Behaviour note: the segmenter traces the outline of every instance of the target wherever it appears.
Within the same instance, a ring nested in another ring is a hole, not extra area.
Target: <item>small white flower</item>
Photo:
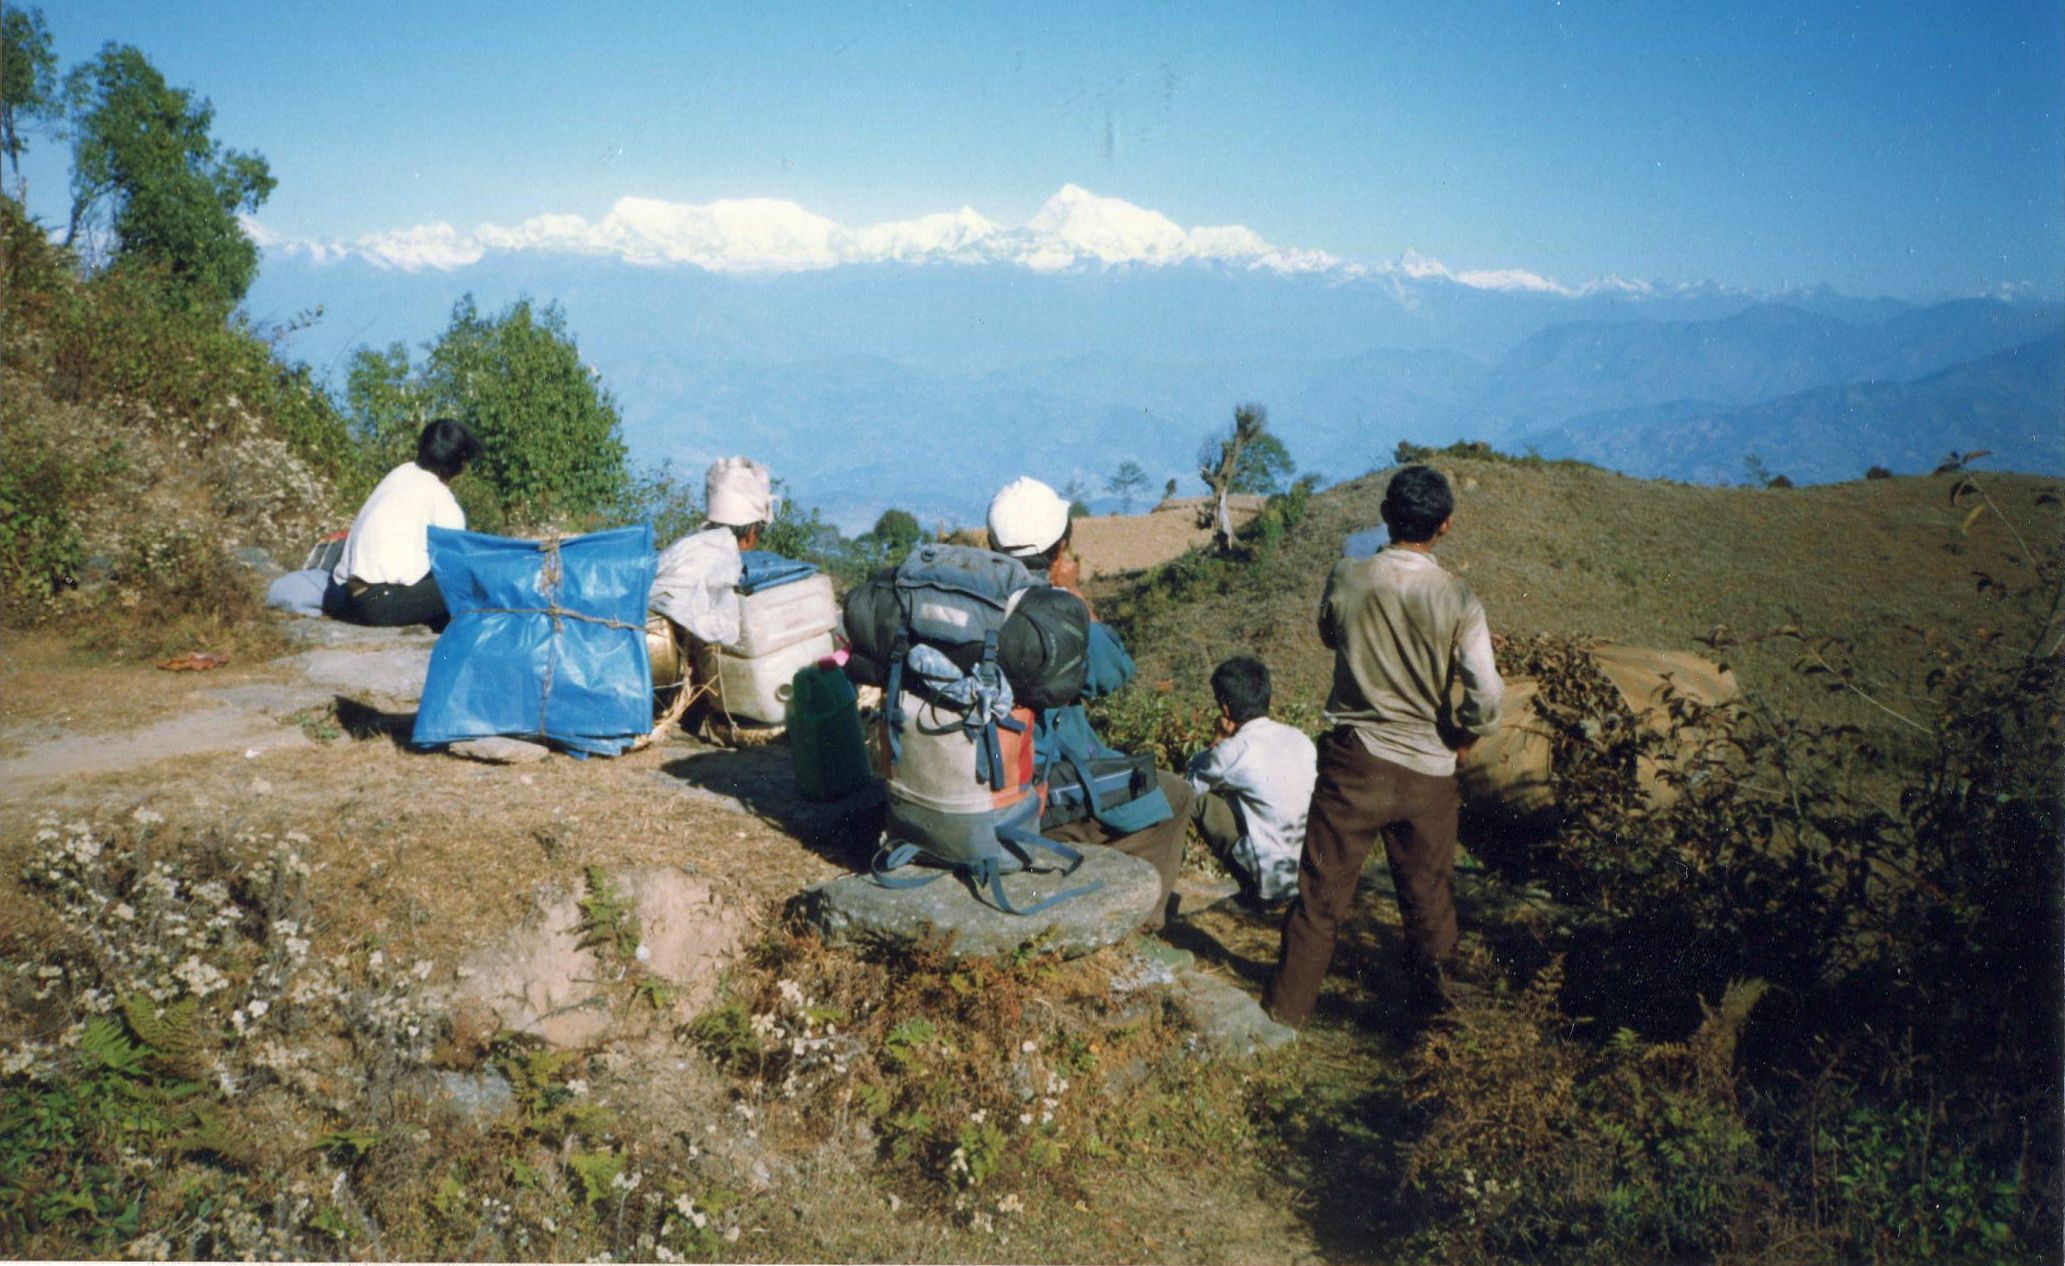
[[[1028,1054],[1033,1053],[1037,1050],[1037,1043],[1031,1039],[1022,1042],[1020,1049],[1022,1053]]]
[[[649,946],[642,942],[636,948],[633,956],[635,960],[641,963],[650,962],[652,955]]]

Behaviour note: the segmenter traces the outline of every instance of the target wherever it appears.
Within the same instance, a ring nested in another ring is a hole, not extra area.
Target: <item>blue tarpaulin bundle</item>
[[[433,651],[413,734],[415,745],[428,746],[500,735],[540,738],[579,754],[618,755],[651,730],[652,684],[645,634],[646,606],[656,567],[650,525],[643,525],[560,540],[527,541],[434,527],[428,530],[432,570],[452,618]]]
[[[816,574],[819,568],[806,561],[790,559],[768,551],[749,550],[741,552],[742,576],[735,587],[738,593],[748,595],[794,582]]]

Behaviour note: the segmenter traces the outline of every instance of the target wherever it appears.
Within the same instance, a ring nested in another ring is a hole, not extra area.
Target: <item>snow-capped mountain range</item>
[[[791,272],[860,264],[1010,264],[1038,272],[1118,266],[1160,267],[1199,262],[1274,273],[1445,280],[1476,289],[1572,295],[1649,292],[1653,285],[1609,276],[1573,288],[1518,268],[1454,270],[1412,249],[1394,260],[1364,265],[1324,251],[1275,245],[1240,225],[1183,227],[1160,212],[1064,184],[1024,226],[1002,226],[971,208],[852,228],[782,199],[754,198],[687,204],[633,196],[621,197],[600,221],[563,213],[536,215],[514,226],[483,224],[464,232],[443,221],[328,242],[286,237],[249,218],[245,227],[266,250],[322,263],[352,257],[404,272],[464,269],[495,253],[532,253],[611,257],[642,267],[689,267],[724,273]]]
[[[560,307],[583,356],[618,403],[634,458],[694,472],[716,456],[743,451],[772,464],[795,496],[850,532],[893,504],[931,521],[974,522],[993,487],[1028,472],[1094,494],[1122,460],[1195,492],[1196,446],[1244,401],[1262,402],[1301,469],[1344,477],[1387,464],[1399,439],[1438,445],[1461,437],[1591,459],[1634,474],[1729,481],[1749,453],[1798,481],[1855,478],[1870,464],[1925,471],[1950,447],[1992,449],[2000,466],[2064,471],[2065,306],[2028,293],[1922,304],[1809,289],[1759,294],[1714,283],[1561,283],[1521,268],[1453,269],[1414,251],[1374,265],[1277,245],[1243,226],[1185,227],[1154,211],[1067,185],[1022,226],[1004,227],[970,209],[852,229],[779,199],[686,205],[626,196],[598,221],[559,214],[461,232],[441,223],[328,244],[291,240],[252,225],[266,258],[244,308],[255,324],[282,326],[282,348],[340,392],[356,348],[425,347],[465,295],[490,314],[520,300]]]

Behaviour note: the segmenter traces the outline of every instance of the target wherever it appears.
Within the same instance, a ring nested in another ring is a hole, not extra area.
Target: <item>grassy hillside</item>
[[[1749,707],[1721,732],[1695,711],[1652,733],[1616,704],[1610,687],[1554,647],[1541,657],[1561,824],[1530,841],[1465,823],[1480,904],[1465,915],[1465,971],[1495,996],[1465,1005],[1461,1024],[1363,1070],[1375,1087],[1359,1105],[1388,1138],[1341,1142],[1338,1169],[1412,1192],[1412,1227],[1366,1213],[1359,1224],[1396,1256],[1439,1260],[2025,1260],[2058,1236],[2058,1029],[2061,851],[2058,780],[2065,758],[2059,494],[2049,479],[1965,472],[1806,489],[1717,489],[1646,483],[1574,465],[1436,455],[1460,490],[1455,531],[1439,552],[1485,601],[1509,672],[1534,635],[1591,635],[1715,656],[1738,669]],[[1280,540],[1228,561],[1191,555],[1103,596],[1103,611],[1123,626],[1147,683],[1105,708],[1114,737],[1178,760],[1208,732],[1205,675],[1226,653],[1260,652],[1278,672],[1278,713],[1315,729],[1331,663],[1311,627],[1326,572],[1349,535],[1378,521],[1381,472],[1317,497]],[[1645,760],[1681,798],[1658,806],[1638,788]]]
[[[174,303],[149,272],[108,270],[89,276],[9,199],[0,198],[0,245],[7,299],[0,335],[0,623],[16,627],[57,622],[101,646],[145,653],[204,641],[216,647],[264,644],[267,630],[249,572],[231,560],[236,550],[253,547],[294,564],[316,534],[333,526],[367,485],[346,424],[304,368],[282,364],[261,331]]]
[[[1798,638],[1771,636],[1789,625],[1809,636],[1852,640],[1863,680],[1889,692],[1892,703],[1909,690],[1927,640],[2001,628],[2011,615],[1977,585],[1977,574],[2011,581],[2029,565],[2028,552],[2057,542],[2061,527],[2058,479],[1978,473],[2008,518],[1984,515],[1962,532],[1971,503],[1950,504],[1952,476],[1889,479],[1790,489],[1715,488],[1638,480],[1575,464],[1441,459],[1459,494],[1454,529],[1437,552],[1480,595],[1496,633],[1589,635],[1710,656],[1735,667],[1746,690],[1769,707],[1898,727],[1857,697],[1837,698],[1792,670],[1804,650]],[[1170,682],[1176,699],[1201,707],[1209,700],[1205,681],[1217,660],[1242,650],[1263,656],[1277,676],[1279,700],[1316,709],[1326,696],[1332,664],[1312,625],[1326,576],[1350,534],[1371,528],[1384,540],[1379,509],[1387,474],[1379,471],[1322,493],[1277,554],[1252,563],[1212,565],[1193,557],[1106,596],[1102,610],[1122,627],[1145,679]]]

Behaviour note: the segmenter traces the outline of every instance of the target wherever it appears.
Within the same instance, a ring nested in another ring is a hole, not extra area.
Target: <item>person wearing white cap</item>
[[[706,518],[709,523],[730,527],[740,549],[755,549],[765,527],[773,518],[775,509],[771,478],[766,467],[750,458],[737,456],[720,458],[706,472],[705,491]]]
[[[671,620],[688,634],[691,649],[699,642],[722,647],[735,641],[740,633],[741,610],[736,588],[744,572],[743,552],[757,548],[776,508],[768,468],[747,457],[725,457],[710,465],[705,478],[705,526],[667,546],[659,555],[648,607]]]
[[[1147,861],[1156,868],[1161,894],[1144,927],[1157,931],[1165,921],[1171,888],[1180,872],[1193,794],[1185,779],[1157,767],[1155,788],[1128,803],[1098,808],[1093,816],[1065,824],[1043,827],[1043,833],[1060,841],[1106,845]],[[987,519],[990,548],[1018,559],[1050,583],[1077,594],[1078,563],[1068,545],[1072,533],[1069,503],[1043,482],[1022,476],[999,491],[989,505]],[[1056,753],[1081,762],[1122,755],[1098,740],[1081,703],[1041,711],[1035,731],[1035,751]],[[1135,665],[1115,635],[1104,624],[1092,622],[1088,646],[1089,671],[1085,697],[1098,697],[1120,689],[1132,677]]]

